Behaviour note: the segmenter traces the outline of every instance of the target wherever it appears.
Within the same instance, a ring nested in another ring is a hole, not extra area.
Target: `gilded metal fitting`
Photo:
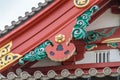
[[[55,40],[57,43],[61,43],[65,41],[65,35],[61,34],[60,34],[56,36],[55,35]]]

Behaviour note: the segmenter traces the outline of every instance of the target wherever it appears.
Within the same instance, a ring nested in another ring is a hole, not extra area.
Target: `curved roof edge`
[[[2,76],[4,75],[0,74],[1,79],[13,79],[11,80],[16,79],[14,80],[18,79],[22,80],[20,79],[25,79],[29,80],[30,79],[35,80],[37,79],[44,80],[48,79],[46,80],[51,79],[58,79],[56,80],[61,79],[59,80],[66,78],[70,79],[83,78],[89,78],[91,77],[102,78],[106,76],[116,77],[119,76],[120,71],[120,67],[113,68],[116,69],[114,70],[116,71],[112,70],[114,69],[109,67],[105,67],[101,69],[101,72],[99,71],[100,69],[93,68],[89,68],[85,73],[83,70],[84,69],[78,68],[74,69],[71,73],[71,70],[65,69],[60,70],[59,73],[54,70],[50,70],[46,72],[48,73],[44,74],[40,71],[38,70],[37,70],[31,73],[33,74],[31,74],[28,72],[21,69],[20,68],[16,69],[16,73],[12,72],[7,73],[7,76]],[[27,76],[24,76],[25,75]]]
[[[25,12],[25,16],[24,17],[20,16],[18,17],[18,21],[11,21],[11,25],[10,26],[6,25],[4,30],[0,30],[0,37],[2,37],[10,32],[14,29],[18,27],[23,23],[29,19],[36,14],[45,8],[53,2],[55,0],[45,0],[45,2],[43,3],[39,2],[41,3],[38,3],[38,7],[32,7],[31,10],[33,11],[29,12]]]

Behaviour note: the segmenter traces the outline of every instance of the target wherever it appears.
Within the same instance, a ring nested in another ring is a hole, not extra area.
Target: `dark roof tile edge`
[[[32,7],[31,10],[33,11],[29,12],[25,12],[25,16],[24,17],[20,16],[18,17],[18,21],[11,21],[11,25],[10,26],[6,25],[5,25],[4,29],[5,28],[4,30],[0,30],[0,38],[4,36],[10,32],[14,29],[18,27],[23,23],[29,19],[36,14],[46,7],[55,0],[45,0],[45,2],[43,3],[39,2],[41,3],[38,3],[38,7]]]
[[[119,76],[120,70],[119,72],[120,68],[119,66],[115,72],[112,68],[108,67],[105,67],[101,69],[103,71],[101,72],[99,71],[100,67],[99,69],[95,68],[89,68],[88,73],[84,72],[84,70],[80,68],[72,69],[74,70],[63,69],[60,71],[59,69],[59,72],[62,72],[58,74],[55,70],[50,70],[46,73],[48,74],[43,74],[41,71],[37,70],[32,73],[32,75],[30,74],[28,73],[30,72],[24,71],[21,69],[20,68],[16,69],[17,70],[15,71],[19,73],[10,72],[7,73],[7,76],[3,76],[0,72],[0,79],[2,80],[4,79],[7,80],[5,79],[10,80],[23,80],[23,79],[27,80],[25,79],[30,80],[28,79],[32,80],[36,80],[37,79],[42,80],[55,79],[60,80],[64,78],[72,79],[76,80],[75,79],[79,77],[80,78],[89,78],[94,76],[94,77],[98,78],[102,78],[106,76],[115,77]],[[74,71],[73,72],[73,73],[70,72]],[[27,76],[24,76],[25,75]]]

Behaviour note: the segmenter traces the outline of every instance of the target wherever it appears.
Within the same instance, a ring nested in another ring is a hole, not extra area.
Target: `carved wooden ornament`
[[[72,26],[71,28],[69,27],[67,27],[65,28],[49,39],[53,44],[53,46],[49,45],[46,47],[46,51],[48,56],[51,60],[58,61],[64,61],[68,59],[74,54],[75,48],[74,44],[70,43],[71,34],[72,30]]]
[[[7,44],[0,48],[0,70],[4,69],[6,67],[10,64],[17,60],[17,59],[21,57],[21,55],[12,53],[11,50],[12,45],[12,41],[8,43]]]

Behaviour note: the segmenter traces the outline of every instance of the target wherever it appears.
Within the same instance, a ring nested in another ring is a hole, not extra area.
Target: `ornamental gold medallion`
[[[88,0],[74,0],[74,5],[79,8],[82,8],[88,5],[90,1]]]

